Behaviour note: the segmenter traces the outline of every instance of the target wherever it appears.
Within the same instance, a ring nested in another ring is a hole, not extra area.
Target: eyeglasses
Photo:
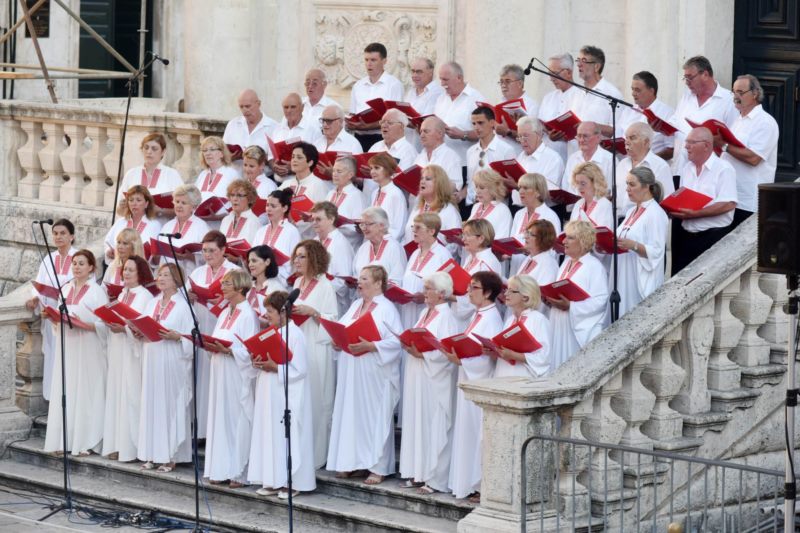
[[[225,281],[221,281],[220,285],[223,286],[229,286],[227,287],[233,286],[233,282],[229,280],[223,280]]]
[[[693,75],[685,75],[681,78],[685,81],[690,82],[692,81],[704,71],[700,71]]]
[[[480,151],[479,156],[479,162],[478,162],[480,167],[484,167],[485,166],[484,157],[486,156],[486,152],[484,151]]]
[[[341,117],[337,118],[331,118],[333,119],[327,118],[320,118],[319,121],[322,124],[329,125],[333,123],[338,120],[341,120]]]
[[[369,227],[375,224],[376,224],[376,222],[372,222],[362,221],[358,223],[359,227],[366,228],[364,227]]]
[[[379,125],[382,126],[386,125],[389,126],[396,124],[400,124],[402,123],[398,121],[386,120],[381,120],[380,122],[379,120]]]
[[[498,81],[498,85],[503,86],[507,86],[511,84],[511,83],[523,81],[520,79],[501,79]]]
[[[207,153],[217,151],[222,151],[222,149],[220,148],[208,148],[206,149],[202,149],[201,152],[203,153]]]
[[[582,64],[595,64],[598,62],[584,58],[580,58],[580,57],[576,59],[576,62]]]
[[[753,90],[754,89],[749,89],[745,91],[733,91],[734,94],[740,97],[741,97],[749,92],[752,92]]]

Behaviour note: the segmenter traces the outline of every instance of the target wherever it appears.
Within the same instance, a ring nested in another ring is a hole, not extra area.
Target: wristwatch
[[[729,143],[725,143],[721,148],[722,151],[724,152],[728,152]]]
[[[466,133],[465,132],[462,136],[462,141],[467,141],[468,137]]]

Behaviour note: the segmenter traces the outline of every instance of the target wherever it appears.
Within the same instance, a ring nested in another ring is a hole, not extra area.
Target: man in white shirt
[[[633,205],[626,192],[626,178],[632,168],[642,166],[650,168],[662,188],[662,198],[674,193],[674,184],[671,170],[668,163],[654,153],[651,144],[654,137],[654,130],[645,122],[633,122],[627,129],[625,133],[625,143],[627,156],[616,165],[617,207],[617,217],[622,218]]]
[[[471,119],[472,112],[477,106],[477,101],[486,101],[482,94],[464,81],[464,75],[462,67],[457,62],[449,62],[442,65],[439,70],[439,79],[444,90],[444,94],[440,95],[436,102],[434,110],[436,116],[446,124],[446,136],[445,141],[449,147],[457,153],[461,160],[461,165],[466,166],[466,150],[478,140],[472,128]]]
[[[734,213],[733,228],[758,210],[757,189],[759,184],[774,182],[777,163],[777,150],[779,138],[779,128],[775,119],[762,108],[764,93],[759,80],[751,74],[739,75],[733,85],[733,102],[740,115],[734,121],[730,129],[733,134],[745,146],[741,148],[727,143],[718,135],[714,137],[714,144],[722,149],[722,160],[729,162],[736,172],[737,194],[737,206]]]
[[[334,104],[325,108],[319,120],[322,132],[322,136],[318,138],[314,144],[320,154],[327,152],[345,152],[349,154],[359,154],[363,152],[360,143],[350,134],[344,130],[344,112],[340,106]],[[333,165],[328,165],[321,161],[318,161],[316,170],[327,176],[332,176],[332,171]]]
[[[473,129],[478,138],[478,142],[469,148],[467,152],[467,189],[465,201],[466,209],[470,210],[475,201],[476,190],[472,178],[476,172],[489,168],[490,163],[514,158],[515,152],[513,148],[496,134],[494,130],[496,123],[495,115],[492,109],[485,107],[479,107],[473,111],[471,118]]]
[[[687,88],[677,105],[674,114],[670,120],[671,124],[679,130],[674,136],[674,151],[672,155],[672,170],[677,174],[683,167],[686,160],[686,152],[684,148],[684,140],[686,136],[693,128],[685,119],[689,119],[698,124],[710,119],[719,120],[730,127],[739,114],[734,105],[731,91],[724,88],[714,79],[713,69],[708,59],[702,56],[695,56],[686,61],[683,66],[684,78]]]
[[[384,70],[387,60],[387,49],[382,43],[371,43],[364,48],[364,59],[367,76],[357,81],[352,87],[351,94],[350,112],[354,114],[368,109],[367,101],[377,98],[381,98],[385,100],[401,100],[403,96],[403,85],[398,79]],[[380,141],[379,120],[367,123],[347,119],[346,124],[348,129],[352,131],[361,144],[364,151],[375,143]]]
[[[431,164],[435,164],[443,168],[447,174],[455,192],[459,191],[462,187],[463,183],[461,157],[445,144],[445,133],[446,127],[443,121],[435,115],[424,120],[420,128],[420,136],[423,149],[416,158],[415,163],[423,168]]]
[[[304,84],[306,95],[302,98],[303,106],[303,116],[308,117],[313,121],[320,118],[324,109],[330,105],[338,105],[338,103],[326,95],[327,79],[325,72],[320,69],[315,68],[308,71],[305,76]]]
[[[538,117],[543,122],[553,120],[573,108],[573,99],[577,97],[578,89],[572,85],[556,78],[550,77],[550,81],[556,88],[544,96],[539,107]],[[571,54],[566,53],[559,55],[553,56],[548,59],[548,69],[555,74],[566,80],[572,80],[574,64]],[[557,130],[548,130],[545,140],[545,144],[557,152],[565,163],[568,156],[567,149],[567,143],[564,139],[564,134]]]
[[[411,74],[412,86],[405,92],[405,100],[422,116],[433,114],[436,101],[444,91],[438,80],[434,80],[434,62],[427,58],[417,58],[411,64]],[[405,133],[407,139],[417,151],[421,149],[418,131],[414,128],[408,128]]]
[[[657,78],[651,73],[647,71],[641,71],[633,75],[631,85],[631,92],[635,105],[633,109],[626,108],[619,119],[617,126],[617,136],[623,136],[630,125],[636,122],[647,122],[647,117],[641,112],[647,109],[651,111],[659,118],[667,122],[675,111],[668,105],[657,98],[658,86]],[[655,131],[650,148],[655,154],[667,160],[671,158],[674,140],[672,136],[666,136]]]
[[[728,233],[732,227],[733,213],[737,203],[736,175],[732,166],[715,155],[713,151],[713,136],[707,128],[699,127],[690,131],[685,140],[687,155],[687,162],[680,172],[680,186],[688,188],[712,198],[708,205],[698,210],[682,209],[678,212],[671,213],[672,217],[683,221],[680,225],[673,225],[672,248],[673,252],[672,269],[673,275],[690,263]]]
[[[615,98],[622,99],[622,93],[612,84],[602,77],[605,61],[605,56],[602,49],[588,45],[581,48],[577,59],[579,75],[586,87]],[[608,100],[584,91],[579,91],[574,101],[572,110],[581,121],[592,121],[598,124],[603,137],[613,137],[614,133],[612,126],[612,112]],[[618,107],[616,115],[618,120],[622,112]]]
[[[502,67],[498,84],[500,87],[504,102],[521,98],[525,104],[525,109],[520,109],[509,113],[515,121],[525,116],[537,117],[539,112],[539,105],[525,90],[524,85],[525,77],[524,70],[521,66],[514,64],[510,64]],[[500,136],[517,151],[521,148],[516,139],[517,133],[504,122],[497,120],[495,128],[495,133]]]
[[[266,136],[271,135],[277,123],[272,119],[261,112],[261,102],[255,91],[251,89],[244,89],[238,97],[238,106],[242,115],[229,121],[224,131],[223,138],[224,143],[228,145],[238,145],[243,150],[252,145],[256,145],[267,151],[268,147]],[[241,171],[241,152],[233,153],[233,158]]]
[[[282,102],[284,117],[280,123],[274,128],[272,139],[275,143],[298,138],[303,141],[313,145],[321,135],[319,122],[313,123],[311,119],[302,115],[303,108],[300,95],[296,93],[289,93]],[[290,174],[289,161],[276,161],[272,152],[268,151],[270,165],[274,172],[276,181],[281,184]]]
[[[612,155],[607,151],[599,147],[601,138],[600,126],[593,122],[583,122],[578,126],[576,138],[578,145],[578,150],[569,157],[566,163],[564,173],[561,180],[561,188],[574,194],[578,194],[576,189],[571,185],[571,178],[573,169],[582,163],[591,161],[596,163],[602,171],[607,183],[608,183],[612,175]]]
[[[401,170],[404,170],[413,165],[419,152],[412,146],[404,135],[409,119],[403,112],[397,109],[391,109],[386,111],[380,123],[382,140],[370,147],[369,152],[387,152],[396,159]]]
[[[522,150],[515,158],[527,173],[539,173],[546,178],[550,190],[560,188],[560,183],[564,170],[564,162],[556,151],[550,148],[543,142],[544,130],[542,123],[539,119],[530,116],[521,118],[517,123],[518,129],[518,139]],[[521,205],[519,191],[515,190],[512,193],[512,201],[514,205]]]

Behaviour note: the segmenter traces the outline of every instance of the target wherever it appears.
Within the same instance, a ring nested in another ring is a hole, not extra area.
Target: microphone
[[[534,57],[533,59],[532,57],[528,65],[524,70],[524,73],[526,76],[530,74],[532,71],[533,62],[537,59]]]
[[[182,237],[182,233],[160,233],[157,235],[170,238],[179,239]]]
[[[170,64],[170,60],[165,58],[160,57],[159,55],[151,51],[150,53],[154,59],[160,62],[165,66],[167,66]]]
[[[298,298],[300,295],[300,289],[298,288],[294,288],[289,294],[286,302],[284,306],[284,308],[290,308]]]
[[[53,223],[53,219],[45,219],[43,220],[35,220],[34,223],[42,225],[46,224],[48,225],[52,225]]]

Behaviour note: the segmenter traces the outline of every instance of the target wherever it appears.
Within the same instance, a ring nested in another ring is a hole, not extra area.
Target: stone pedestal
[[[31,426],[31,419],[16,405],[16,384],[17,336],[19,323],[23,321],[31,321],[33,317],[32,313],[26,309],[24,303],[30,292],[29,287],[23,287],[5,297],[0,300],[0,450],[4,450],[8,443],[26,436]]]

